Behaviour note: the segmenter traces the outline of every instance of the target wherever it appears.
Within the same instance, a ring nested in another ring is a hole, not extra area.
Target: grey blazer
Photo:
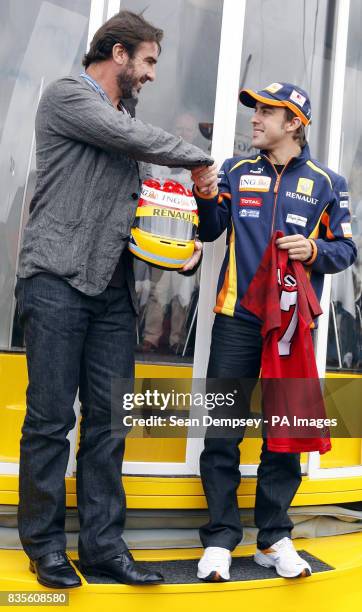
[[[90,296],[99,294],[106,288],[122,252],[127,244],[137,205],[141,179],[146,172],[146,164],[151,163],[173,167],[191,167],[204,164],[209,165],[213,162],[202,150],[171,134],[118,111],[83,79],[67,77],[57,80],[48,86],[40,101],[36,118],[36,144],[37,178],[34,196],[31,202],[29,219],[25,228],[19,261],[18,276],[25,278],[40,272],[52,273],[62,278],[75,288]],[[128,284],[133,283],[128,270]]]

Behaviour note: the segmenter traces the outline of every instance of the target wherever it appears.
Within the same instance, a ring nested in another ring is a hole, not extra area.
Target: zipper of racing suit
[[[273,192],[274,192],[273,214],[272,217],[271,231],[270,238],[273,235],[275,218],[276,206],[278,194],[281,178],[285,170],[290,162],[293,158],[293,157],[289,158],[283,168],[282,172],[279,174],[276,169],[275,166],[267,156],[264,156],[266,160],[270,163],[274,170],[277,178],[275,183]]]

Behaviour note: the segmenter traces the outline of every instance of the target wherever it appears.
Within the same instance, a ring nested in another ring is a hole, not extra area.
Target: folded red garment
[[[275,232],[265,252],[260,265],[244,297],[240,304],[263,321],[262,332],[263,340],[261,368],[264,420],[268,422],[266,428],[268,450],[279,452],[299,452],[318,451],[322,454],[331,449],[329,429],[323,424],[326,418],[325,408],[316,364],[311,333],[311,328],[314,319],[322,313],[319,303],[301,262],[289,260],[287,251],[277,248],[276,239],[283,236],[283,232]]]

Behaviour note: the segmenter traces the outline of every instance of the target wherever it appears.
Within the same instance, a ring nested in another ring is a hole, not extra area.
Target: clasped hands
[[[218,188],[218,169],[215,161],[212,166],[199,166],[192,169],[191,174],[192,179],[199,192],[205,195],[210,195],[216,193]]]

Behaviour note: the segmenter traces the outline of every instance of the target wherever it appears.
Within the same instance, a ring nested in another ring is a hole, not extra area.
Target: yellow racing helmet
[[[196,202],[191,191],[187,189],[178,182],[168,179],[163,182],[157,179],[148,179],[143,182],[135,220],[131,230],[131,235],[128,248],[138,258],[157,267],[170,270],[182,268],[185,263],[192,255],[194,251],[194,244],[198,222],[198,214]]]

